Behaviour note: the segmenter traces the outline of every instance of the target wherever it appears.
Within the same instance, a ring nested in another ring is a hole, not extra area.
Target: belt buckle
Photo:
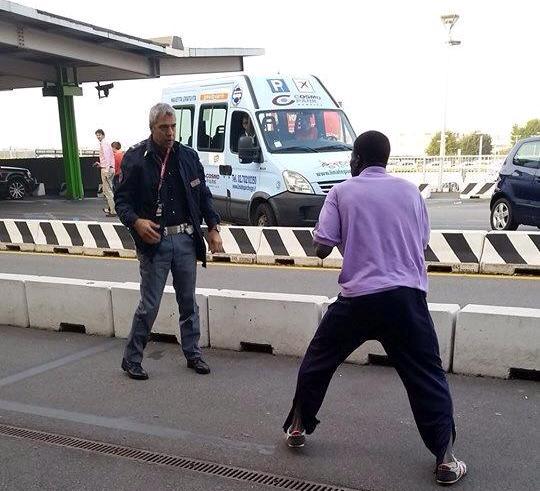
[[[163,235],[165,238],[168,234],[168,232],[167,227],[163,227]]]

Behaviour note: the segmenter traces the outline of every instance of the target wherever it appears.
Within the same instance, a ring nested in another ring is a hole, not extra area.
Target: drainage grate
[[[141,462],[160,465],[172,468],[182,469],[219,477],[265,485],[273,488],[280,489],[303,491],[369,491],[364,489],[354,489],[319,483],[243,468],[184,457],[176,456],[96,441],[13,426],[0,424],[0,435],[41,442],[58,446],[87,451],[104,455],[125,458]]]

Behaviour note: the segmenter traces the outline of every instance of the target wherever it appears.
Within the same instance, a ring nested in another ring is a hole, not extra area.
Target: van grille
[[[324,194],[328,194],[328,193],[332,188],[333,186],[342,182],[344,182],[344,180],[335,180],[331,181],[324,181],[318,182],[318,184]]]

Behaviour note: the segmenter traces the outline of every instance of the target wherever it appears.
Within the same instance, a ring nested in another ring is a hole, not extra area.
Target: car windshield
[[[258,113],[258,120],[263,137],[269,151],[273,153],[302,153],[348,151],[352,150],[352,146],[355,136],[350,124],[341,110],[306,109],[290,110],[264,111]]]

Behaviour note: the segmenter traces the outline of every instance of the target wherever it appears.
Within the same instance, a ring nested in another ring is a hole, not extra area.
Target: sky
[[[318,75],[344,108],[357,134],[368,129],[382,130],[391,138],[393,154],[422,153],[432,133],[441,130],[443,115],[445,78],[448,71],[447,129],[461,133],[480,131],[492,134],[496,143],[506,144],[513,124],[540,117],[538,44],[539,40],[540,0],[367,0],[322,2],[318,0],[294,0],[287,2],[228,0],[137,2],[126,0],[109,0],[105,2],[82,2],[70,0],[18,0],[21,4],[144,38],[180,34],[186,47],[244,47],[265,48],[266,55],[245,59],[245,71],[257,73],[312,73]],[[84,96],[75,98],[79,147],[92,148],[96,146],[94,129],[104,128],[110,140],[119,140],[126,147],[148,136],[147,117],[149,107],[160,100],[162,90],[183,77],[164,77],[160,79],[117,82],[107,99],[98,100],[94,84],[83,84]],[[0,148],[61,148],[56,98],[42,98],[40,88],[0,92]],[[461,41],[461,46],[449,48],[445,43],[447,35],[440,18],[445,13],[458,13],[460,17],[452,36]]]

